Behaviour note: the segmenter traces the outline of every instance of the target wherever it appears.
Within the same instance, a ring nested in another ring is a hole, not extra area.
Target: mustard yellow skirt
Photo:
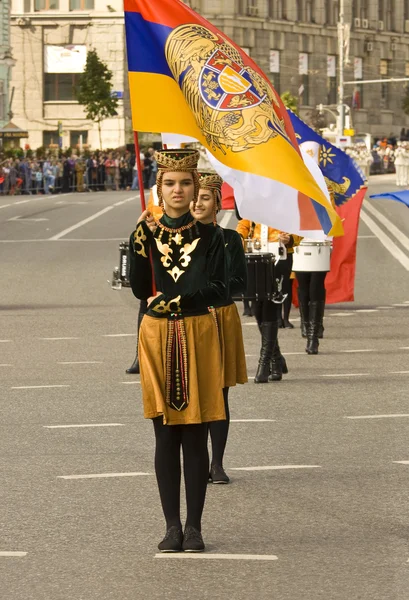
[[[222,391],[223,385],[222,365],[217,326],[214,317],[210,314],[183,318],[187,345],[188,407],[180,411],[173,409],[166,401],[166,377],[168,318],[156,318],[145,315],[141,323],[139,339],[139,355],[144,412],[144,418],[155,418],[163,415],[163,422],[168,425],[193,424],[222,420],[226,418]]]
[[[232,304],[222,307],[216,309],[217,318],[219,330],[223,376],[223,387],[232,387],[238,384],[243,384],[248,382],[245,354],[242,331],[242,327],[236,304]]]

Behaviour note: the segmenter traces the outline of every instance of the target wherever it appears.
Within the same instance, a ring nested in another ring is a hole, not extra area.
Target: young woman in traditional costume
[[[196,150],[178,150],[163,150],[155,154],[158,165],[157,191],[162,206],[166,205],[166,211],[158,221],[147,210],[143,213],[130,239],[131,248],[130,279],[133,292],[137,298],[147,300],[148,310],[141,323],[139,342],[139,355],[144,411],[144,416],[153,420],[156,441],[155,469],[166,525],[166,535],[158,547],[161,552],[199,552],[205,550],[201,532],[201,522],[209,471],[209,460],[207,448],[208,422],[225,420],[222,365],[217,324],[208,307],[219,303],[226,295],[226,277],[224,239],[221,229],[197,223],[189,211],[190,204],[197,201],[200,186],[196,168],[199,154]],[[181,465],[180,452],[181,447],[183,452],[183,468],[186,492],[187,516],[185,527],[182,532],[180,509]],[[151,254],[156,292],[152,292],[152,272],[149,258]]]
[[[223,371],[223,392],[225,403],[226,420],[210,422],[209,426],[212,448],[212,458],[209,478],[215,484],[229,484],[229,478],[223,469],[223,458],[228,436],[230,417],[228,401],[229,388],[238,384],[243,384],[247,382],[247,373],[241,323],[237,308],[232,299],[233,295],[240,295],[245,291],[247,282],[247,271],[242,241],[240,236],[232,229],[223,229],[225,243],[228,272],[228,285],[224,299],[214,304],[219,332]],[[198,200],[192,211],[194,217],[200,222],[209,226],[217,225],[216,216],[221,207],[221,189],[223,181],[216,173],[199,171],[200,190]]]

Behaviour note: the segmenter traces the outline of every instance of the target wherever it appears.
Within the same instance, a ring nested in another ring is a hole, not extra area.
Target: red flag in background
[[[234,191],[232,187],[228,184],[224,183],[222,187],[222,209],[225,210],[229,210],[234,209],[235,205]]]
[[[344,231],[344,236],[333,239],[333,250],[331,258],[331,270],[327,275],[325,283],[327,295],[326,298],[326,304],[333,304],[345,302],[350,302],[354,300],[354,289],[356,265],[356,252],[360,213],[361,208],[367,189],[363,188],[346,203],[336,208],[338,214],[343,221]],[[293,304],[298,307],[297,286],[297,281],[295,278],[293,289]]]

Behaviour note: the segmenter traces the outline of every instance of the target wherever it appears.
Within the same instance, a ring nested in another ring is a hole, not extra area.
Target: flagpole
[[[134,131],[134,138],[135,156],[137,168],[138,177],[140,193],[140,196],[142,212],[146,210],[146,206],[144,190],[144,185],[142,167],[140,155],[140,149],[138,133],[137,131]]]
[[[140,155],[140,150],[138,132],[134,130],[134,137],[135,157],[137,168],[138,177],[140,193],[140,197],[142,212],[146,210],[146,204],[144,190],[144,185],[142,167]],[[152,276],[152,296],[155,296],[157,291],[155,282],[154,273],[152,254],[151,249],[149,252],[149,259],[151,268]]]

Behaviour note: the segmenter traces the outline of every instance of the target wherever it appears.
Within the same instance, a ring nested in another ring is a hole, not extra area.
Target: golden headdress
[[[200,189],[204,189],[212,191],[214,195],[216,203],[216,207],[217,211],[221,210],[222,206],[222,190],[223,180],[217,173],[208,171],[199,171],[199,179]]]
[[[197,150],[184,148],[182,149],[163,149],[155,152],[155,158],[158,164],[157,185],[157,193],[162,210],[164,210],[162,192],[162,187],[163,177],[166,172],[191,172],[193,177],[194,185],[194,201],[196,201],[199,193],[199,179],[197,171],[197,165],[201,154]]]

